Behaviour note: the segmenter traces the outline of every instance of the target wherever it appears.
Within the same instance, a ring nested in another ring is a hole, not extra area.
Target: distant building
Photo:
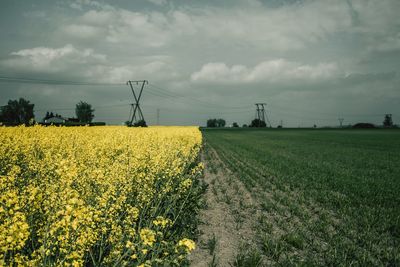
[[[42,123],[38,123],[45,126],[55,125],[53,126],[87,126],[85,125],[94,126],[103,126],[107,124],[104,122],[93,122],[89,123],[79,122],[80,121],[76,118],[66,118],[59,115],[45,119]]]
[[[56,124],[62,123],[64,123],[68,120],[66,118],[60,117],[52,117],[47,119],[43,122],[48,123],[58,123]]]

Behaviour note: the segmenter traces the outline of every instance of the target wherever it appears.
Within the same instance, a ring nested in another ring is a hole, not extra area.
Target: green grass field
[[[270,265],[298,265],[311,266],[315,265],[334,266],[400,266],[400,130],[317,130],[225,129],[202,129],[207,149],[214,149],[226,165],[243,183],[257,201],[260,212],[255,216],[257,234],[255,238],[259,251]]]

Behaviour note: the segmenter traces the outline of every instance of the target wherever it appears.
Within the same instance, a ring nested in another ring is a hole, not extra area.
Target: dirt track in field
[[[241,250],[249,248],[253,246],[255,221],[257,217],[255,205],[250,193],[246,190],[242,183],[226,168],[213,149],[208,146],[203,150],[202,159],[205,165],[204,176],[204,181],[208,186],[205,196],[207,207],[200,213],[200,219],[201,223],[199,227],[200,236],[197,242],[197,247],[190,257],[191,261],[191,266],[233,266],[236,254]],[[215,249],[212,248],[215,243]]]

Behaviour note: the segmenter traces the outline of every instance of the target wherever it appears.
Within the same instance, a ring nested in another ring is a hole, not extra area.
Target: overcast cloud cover
[[[95,109],[95,120],[118,124],[128,119],[132,97],[128,87],[123,84],[128,80],[147,79],[152,86],[146,87],[142,102],[145,118],[151,124],[156,123],[156,109],[160,108],[160,124],[204,125],[208,117],[223,117],[229,122],[248,123],[255,117],[255,102],[266,102],[268,115],[274,127],[283,119],[284,126],[338,125],[338,117],[343,117],[345,124],[363,121],[381,124],[385,113],[393,113],[395,123],[400,123],[400,0],[333,0],[327,1],[263,0],[135,0],[93,1],[89,0],[41,1],[3,0],[0,4],[0,28],[2,35],[0,46],[0,76],[103,83],[121,83],[121,86],[79,86],[0,83],[0,105],[5,105],[9,99],[23,97],[34,103],[37,119],[41,119],[47,109],[65,116],[74,116],[74,105],[81,100],[91,103]]]

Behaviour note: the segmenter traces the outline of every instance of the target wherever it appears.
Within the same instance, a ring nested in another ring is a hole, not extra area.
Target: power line
[[[98,83],[78,81],[53,80],[47,79],[40,79],[20,77],[16,77],[0,76],[0,82],[13,83],[39,84],[57,85],[78,86],[121,86],[126,85],[123,83]],[[184,100],[178,100],[178,98],[184,98],[198,102],[198,104],[211,108],[237,109],[248,109],[248,107],[226,107],[217,105],[188,96],[186,96],[174,93],[154,85],[150,84],[153,91],[147,91],[152,95],[165,98],[169,98],[182,103],[188,103]],[[69,109],[57,108],[52,110],[71,110]]]
[[[274,103],[269,106],[271,106],[275,109],[273,110],[285,110],[285,112],[289,112],[298,113],[300,112],[305,113],[310,113],[327,116],[328,117],[337,118],[338,115],[349,117],[379,117],[384,115],[383,113],[381,114],[376,114],[378,113],[372,114],[354,114],[349,113],[349,114],[338,112],[340,113],[330,113],[318,111],[313,111],[305,109],[293,108],[293,107],[277,105]]]
[[[184,98],[198,102],[200,104],[205,105],[209,107],[219,108],[232,109],[249,109],[252,107],[250,106],[243,106],[239,107],[231,106],[223,106],[205,101],[189,96],[187,96],[171,92],[168,90],[162,88],[153,84],[149,84],[150,87],[157,92],[165,96],[175,98]]]
[[[251,109],[251,106],[223,106],[205,101],[194,97],[173,92],[153,84],[149,84],[149,88],[145,92],[171,102],[177,103],[177,102],[186,104],[190,101],[194,102],[198,105],[208,109],[229,110],[224,112],[217,112],[223,114],[243,113],[244,112]],[[299,117],[298,113],[311,113],[316,114],[319,118],[312,116],[303,117],[303,118],[324,120],[329,119],[337,119],[337,115],[348,117],[380,117],[386,114],[362,114],[328,113],[303,109],[295,108],[288,106],[284,107],[273,103],[271,105],[274,112],[272,113],[285,114],[288,116],[300,118]],[[7,83],[45,84],[54,85],[79,86],[125,86],[125,83],[98,83],[79,81],[53,80],[49,79],[41,79],[18,77],[0,76],[0,82]],[[130,104],[118,104],[116,105],[110,105],[94,107],[97,109],[103,109],[127,106]],[[66,111],[71,110],[75,110],[75,108],[55,108],[46,110],[60,111],[64,110]],[[38,111],[44,111],[47,109],[39,109]],[[186,114],[187,110],[185,110]]]
[[[152,91],[153,90],[148,90],[144,93],[148,93],[154,96],[160,97],[161,98],[167,101],[169,101],[173,103],[179,103],[188,104],[188,100],[191,100],[189,99],[185,99],[182,97],[173,97],[164,95],[158,92]],[[230,110],[235,108],[223,107],[215,105],[199,103],[196,103],[196,105],[201,106],[208,109],[228,109]],[[247,109],[249,108],[244,108]]]
[[[209,113],[218,114],[246,114],[251,112],[253,111],[221,111],[197,110],[189,109],[191,110],[186,109],[182,109],[166,107],[162,107],[162,110],[167,111],[183,113],[188,114],[188,113],[193,114],[211,114]],[[142,106],[147,109],[148,108],[157,108],[161,107],[158,105],[144,104],[140,106]]]
[[[39,79],[28,78],[16,77],[12,77],[0,76],[0,82],[22,83],[35,84],[42,84],[61,85],[65,85],[76,86],[80,85],[91,86],[122,86],[126,84],[121,83],[99,83],[70,81],[55,80]]]
[[[102,106],[94,106],[95,109],[103,109],[119,107],[127,107],[131,104],[125,103],[127,104],[106,105]],[[34,111],[66,111],[75,110],[75,108],[48,108],[46,109],[39,109]]]

